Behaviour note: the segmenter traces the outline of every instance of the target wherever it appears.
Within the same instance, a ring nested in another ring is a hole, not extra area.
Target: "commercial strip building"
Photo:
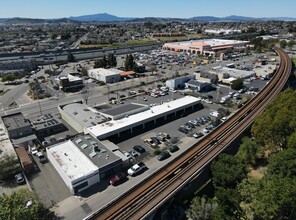
[[[162,124],[168,121],[170,121],[183,115],[202,109],[201,99],[190,96],[186,96],[179,99],[164,103],[160,105],[151,107],[150,109],[132,115],[128,115],[121,119],[117,120],[113,120],[88,128],[89,134],[101,140],[108,138],[116,138],[129,135],[140,132],[153,127],[157,126],[157,124]]]
[[[85,104],[81,101],[77,101],[79,102],[74,102],[67,104],[58,106],[58,109],[60,113],[63,120],[79,133],[88,133],[87,128],[88,128],[107,121],[107,118]]]
[[[76,130],[84,133],[84,135],[78,135],[73,139],[47,147],[47,156],[65,183],[73,194],[79,193],[106,178],[117,173],[124,167],[130,166],[130,160],[122,153],[117,145],[111,142],[112,138],[116,139],[137,133],[142,132],[146,129],[150,129],[154,127],[203,108],[200,98],[188,96],[183,97],[183,98],[164,103],[158,106],[150,107],[146,105],[134,103],[109,110],[98,112],[88,107],[81,102],[71,103],[64,105],[58,106],[60,112],[63,119]]]
[[[206,39],[202,40],[186,41],[179,42],[175,42],[165,43],[161,49],[166,50],[178,52],[187,52],[192,54],[203,55],[213,55],[213,56],[219,51],[223,51],[227,49],[244,47],[250,42],[248,41],[227,40],[217,39]]]
[[[119,172],[122,168],[122,162],[127,159],[125,155],[119,152],[115,153],[109,150],[106,146],[96,139],[89,135],[80,135],[71,140],[69,140],[46,148],[48,160],[50,161],[65,183],[72,193],[75,194],[79,193],[106,178]]]

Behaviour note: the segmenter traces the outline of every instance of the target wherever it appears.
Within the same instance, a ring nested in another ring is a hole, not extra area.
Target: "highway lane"
[[[157,47],[157,48],[161,45],[160,43],[156,43],[156,44],[149,45],[135,46],[128,46],[121,48],[98,49],[79,49],[56,51],[48,51],[36,53],[35,52],[29,53],[0,54],[0,61],[14,60],[23,59],[36,59],[36,61],[40,61],[47,63],[52,63],[58,61],[67,60],[68,54],[70,53],[74,55],[74,56],[77,60],[92,59],[101,57],[105,54],[106,55],[114,51],[115,56],[116,55],[120,55],[128,53],[132,53],[136,52],[147,51]]]

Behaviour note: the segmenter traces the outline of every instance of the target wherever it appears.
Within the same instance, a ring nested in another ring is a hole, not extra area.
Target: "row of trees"
[[[194,219],[296,219],[296,118],[295,103],[296,92],[290,89],[288,89],[281,94],[255,121],[251,130],[253,134],[254,140],[247,137],[243,138],[242,142],[236,155],[221,154],[216,161],[213,162],[211,167],[212,175],[212,180],[215,191],[215,198],[199,197],[194,198],[187,212],[187,217]]]
[[[117,66],[117,62],[116,57],[113,53],[109,53],[111,54],[108,54],[108,58],[104,55],[102,59],[100,59],[95,62],[94,68],[106,68],[115,67]]]

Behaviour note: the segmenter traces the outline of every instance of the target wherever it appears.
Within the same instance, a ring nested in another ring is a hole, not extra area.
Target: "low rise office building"
[[[69,189],[74,194],[80,193],[95,184],[99,184],[103,180],[121,171],[123,159],[127,159],[124,155],[117,150],[117,154],[110,150],[106,146],[96,139],[89,135],[80,135],[71,140],[69,140],[46,148],[48,160],[50,161]]]
[[[121,80],[121,76],[120,73],[123,72],[123,71],[112,68],[108,69],[100,68],[96,68],[98,69],[92,69],[87,71],[89,77],[102,82],[107,83],[113,83],[118,82]]]

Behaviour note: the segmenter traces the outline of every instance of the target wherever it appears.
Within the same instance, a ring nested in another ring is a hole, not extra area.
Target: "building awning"
[[[124,77],[125,76],[136,74],[135,73],[134,71],[127,71],[126,72],[122,72],[121,71],[120,76]]]

